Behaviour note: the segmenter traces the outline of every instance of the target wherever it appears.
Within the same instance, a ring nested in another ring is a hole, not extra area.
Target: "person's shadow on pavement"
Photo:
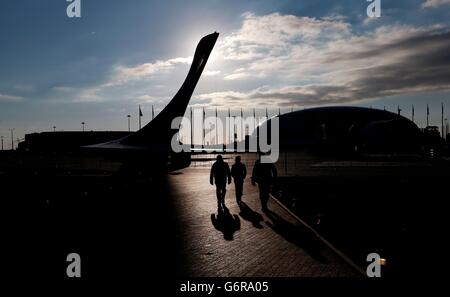
[[[255,228],[257,228],[261,229],[264,227],[260,224],[263,220],[263,219],[262,215],[250,208],[246,203],[242,202],[239,205],[240,209],[240,213],[239,214],[243,219],[251,222]]]
[[[228,208],[224,206],[223,208],[220,208],[218,214],[211,214],[211,219],[213,226],[224,234],[224,240],[233,240],[233,236],[234,232],[240,229],[240,220],[237,215],[233,215],[229,212]]]
[[[324,263],[328,262],[326,258],[322,255],[322,250],[324,249],[324,245],[315,235],[312,231],[305,228],[306,227],[298,226],[294,225],[281,217],[281,216],[274,212],[269,210],[266,214],[269,220],[265,223],[272,229],[279,234],[288,241],[296,245],[304,250],[312,257],[320,262]]]

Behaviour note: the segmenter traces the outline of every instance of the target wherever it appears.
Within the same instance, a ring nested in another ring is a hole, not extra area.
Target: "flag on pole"
[[[140,103],[139,105],[139,129],[141,129],[141,118],[143,115],[142,111],[141,110]]]
[[[205,118],[206,112],[205,114],[205,109],[203,106],[203,116],[202,121],[203,125],[202,123],[203,133],[203,142],[202,140],[203,145],[207,144],[205,142],[206,135],[205,134]]]
[[[430,111],[429,106],[427,103],[427,128],[429,125],[429,117]]]
[[[152,121],[154,118],[154,107],[152,104]]]
[[[216,106],[215,112],[216,122],[216,127],[217,125],[218,111]]]
[[[441,106],[441,129],[442,137],[445,138],[444,127],[444,105],[442,101]]]
[[[415,109],[413,104],[412,106],[412,120],[414,123],[415,113]]]

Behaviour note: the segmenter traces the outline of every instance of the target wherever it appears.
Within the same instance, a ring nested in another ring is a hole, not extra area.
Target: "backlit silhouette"
[[[241,163],[241,157],[236,155],[235,162],[232,166],[231,170],[231,174],[235,185],[236,199],[237,204],[240,205],[242,201],[243,190],[243,186],[244,180],[247,174],[247,170],[245,164]]]
[[[274,180],[277,176],[277,171],[275,165],[272,163],[261,163],[261,154],[255,162],[252,175],[252,185],[258,184],[261,204],[261,208],[263,212],[267,212],[268,208],[267,207],[271,186]]]
[[[225,208],[225,203],[226,187],[227,181],[229,185],[231,182],[231,176],[230,169],[228,163],[224,162],[222,156],[218,154],[216,161],[213,165],[210,172],[210,185],[216,185],[216,191],[218,206],[218,210],[220,213],[221,208]]]

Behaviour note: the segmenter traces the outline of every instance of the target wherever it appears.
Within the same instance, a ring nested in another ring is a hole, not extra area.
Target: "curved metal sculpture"
[[[141,129],[134,133],[122,138],[104,143],[87,146],[87,148],[99,149],[134,150],[143,150],[162,151],[170,150],[170,142],[174,134],[178,132],[179,128],[173,129],[171,126],[173,119],[183,116],[185,112],[191,97],[209,57],[218,37],[219,33],[215,32],[202,38],[197,46],[191,67],[183,84],[177,93],[165,108],[149,123]]]

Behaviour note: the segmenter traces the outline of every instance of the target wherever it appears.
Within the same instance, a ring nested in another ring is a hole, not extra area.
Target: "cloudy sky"
[[[381,18],[367,18],[365,0],[295,1],[267,0],[144,1],[82,0],[82,17],[78,19],[66,17],[66,0],[1,0],[0,6],[0,134],[9,139],[9,128],[15,128],[16,136],[21,137],[26,133],[50,130],[79,130],[83,120],[89,130],[127,130],[127,113],[132,115],[132,127],[137,129],[137,105],[141,104],[145,122],[150,121],[152,104],[157,111],[164,107],[176,92],[185,78],[196,44],[202,36],[217,31],[220,36],[191,101],[192,106],[217,107],[221,110],[258,107],[262,114],[265,107],[273,111],[327,105],[358,105],[396,111],[399,104],[404,115],[410,117],[411,105],[415,104],[417,124],[424,126],[427,105],[431,106],[431,124],[440,124],[441,101],[446,105],[446,118],[450,109],[450,0],[381,0]]]

